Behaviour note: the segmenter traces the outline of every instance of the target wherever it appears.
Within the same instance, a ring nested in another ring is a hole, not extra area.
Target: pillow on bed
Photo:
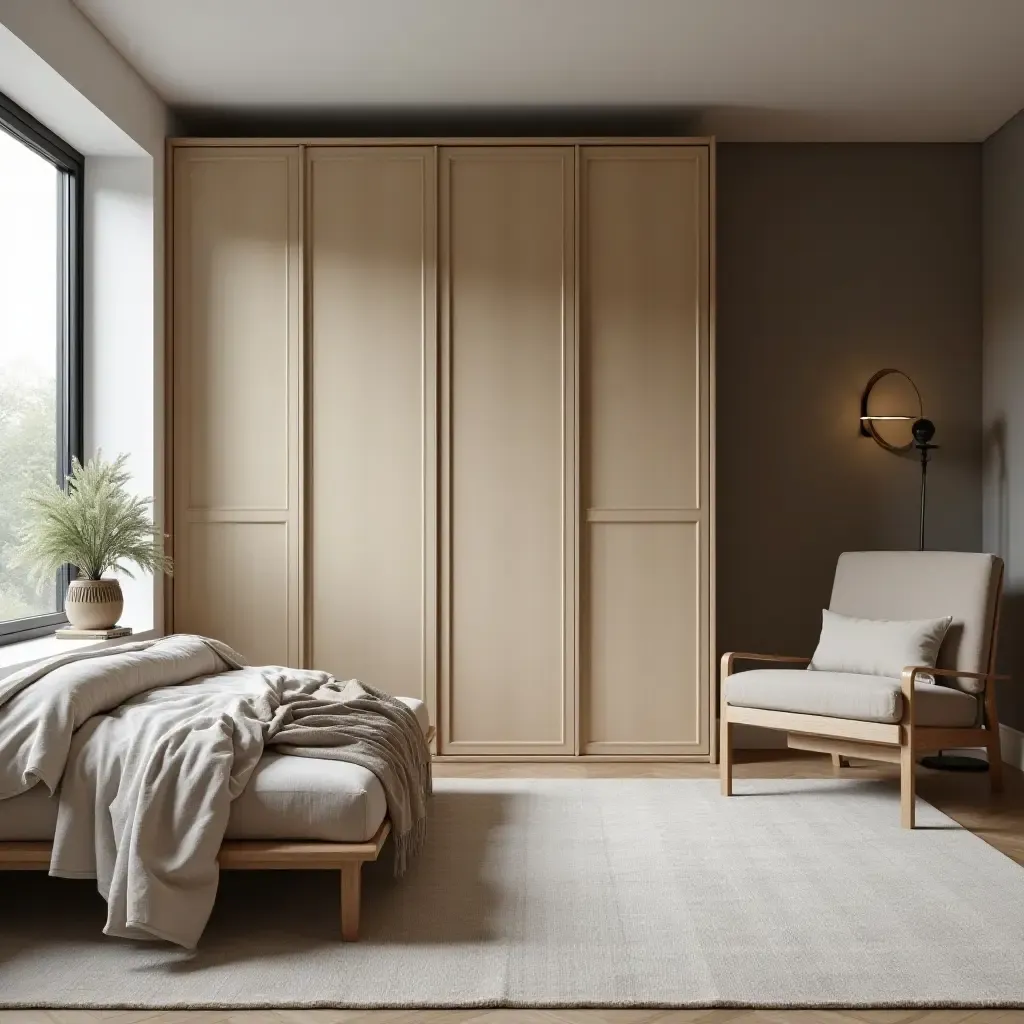
[[[915,665],[935,667],[942,642],[951,623],[951,616],[935,619],[911,620],[877,620],[849,617],[825,609],[823,613],[821,636],[810,665],[809,670],[860,674],[898,678],[905,667]],[[920,681],[934,682],[934,677],[918,675]]]

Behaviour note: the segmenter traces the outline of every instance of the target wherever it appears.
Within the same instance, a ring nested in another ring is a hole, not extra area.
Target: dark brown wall
[[[978,551],[981,544],[981,147],[977,145],[720,145],[718,175],[717,481],[718,485],[718,648],[810,655],[819,633],[821,607],[827,604],[836,557],[844,550],[916,548],[919,474],[916,463],[891,455],[858,434],[859,398],[865,382],[879,367],[896,366],[916,379],[941,446],[929,470],[928,547]]]
[[[1000,643],[1000,668],[1014,676],[1013,681],[1000,687],[998,703],[1004,723],[1024,731],[1024,111],[984,143],[984,175],[984,442],[985,462],[984,495],[984,541],[988,548],[1002,555],[1006,563],[1006,581]]]

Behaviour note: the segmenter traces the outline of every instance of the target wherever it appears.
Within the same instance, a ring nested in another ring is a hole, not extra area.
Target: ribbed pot
[[[103,579],[97,580],[77,579],[70,582],[65,602],[65,613],[72,627],[84,630],[100,630],[114,627],[123,611],[123,597],[119,581],[115,579]]]

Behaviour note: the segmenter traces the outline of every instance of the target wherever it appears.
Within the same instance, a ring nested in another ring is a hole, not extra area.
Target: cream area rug
[[[426,850],[401,881],[390,877],[390,856],[368,870],[362,941],[343,945],[338,934],[338,879],[335,873],[225,873],[213,919],[196,954],[102,937],[103,905],[89,884],[24,874],[0,875],[0,1006],[11,1007],[719,1007],[1024,1006],[1024,870],[929,806],[919,806],[919,830],[900,830],[897,791],[874,781],[738,780],[734,799],[722,799],[713,780],[509,780],[438,780]]]

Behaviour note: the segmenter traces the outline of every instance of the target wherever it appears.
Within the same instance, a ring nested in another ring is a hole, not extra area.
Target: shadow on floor
[[[36,947],[57,943],[118,944],[124,947],[126,969],[188,973],[252,959],[292,958],[315,949],[334,946],[355,951],[383,944],[496,942],[502,908],[496,904],[497,887],[490,883],[488,849],[496,834],[514,818],[513,803],[525,798],[510,793],[438,792],[432,799],[427,844],[401,879],[393,876],[393,848],[387,843],[378,862],[365,866],[361,939],[355,947],[340,941],[340,875],[334,871],[223,871],[217,901],[198,949],[193,954],[164,943],[140,943],[108,938],[102,934],[107,908],[92,882],[50,878],[42,873],[0,873],[0,962]],[[458,892],[451,891],[451,878],[459,878]]]

